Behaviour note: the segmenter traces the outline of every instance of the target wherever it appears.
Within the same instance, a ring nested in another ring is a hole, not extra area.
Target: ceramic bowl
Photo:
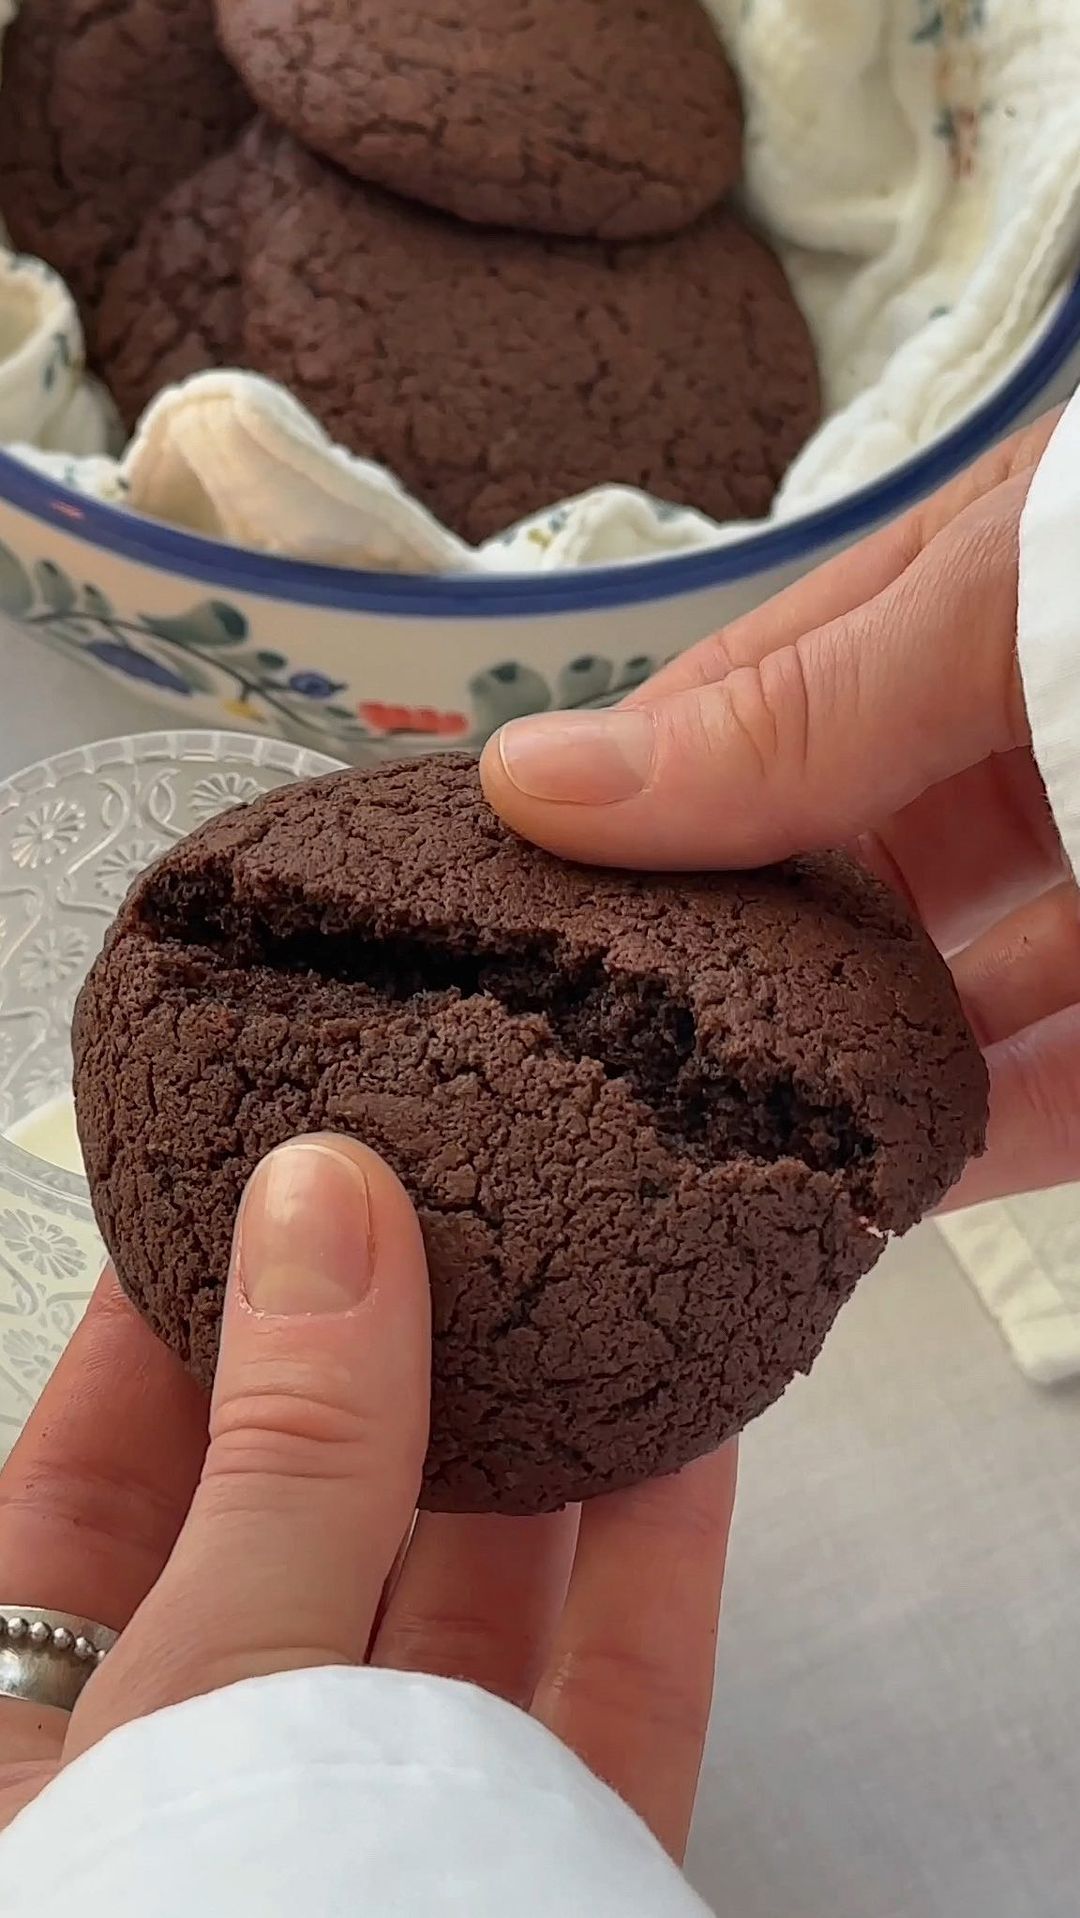
[[[126,889],[139,871],[179,838],[216,812],[248,802],[275,785],[333,769],[335,761],[281,741],[210,732],[177,732],[116,739],[43,761],[0,784],[0,1461],[12,1445],[84,1307],[104,1259],[84,1177],[50,1162],[29,1148],[42,1140],[41,1114],[55,1111],[60,1132],[70,1120],[70,1023],[76,995]]]
[[[104,673],[127,680],[171,710],[173,720],[273,733],[353,761],[453,744],[477,747],[498,724],[530,710],[605,703],[636,686],[666,659],[771,595],[944,481],[1013,427],[1069,393],[1080,374],[1080,282],[1026,357],[990,400],[924,454],[833,507],[717,550],[635,564],[547,574],[439,577],[377,575],[260,555],[173,529],[81,497],[0,453],[0,608],[32,639],[47,642]]]

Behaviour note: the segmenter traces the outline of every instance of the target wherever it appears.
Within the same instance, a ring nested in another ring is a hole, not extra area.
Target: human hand
[[[597,864],[674,869],[745,867],[844,843],[905,895],[951,963],[963,1001],[991,1068],[989,1153],[970,1168],[949,1203],[962,1204],[1080,1177],[1080,907],[1033,758],[1016,654],[1019,525],[1031,479],[1057,422],[1057,414],[1016,436],[912,513],[678,659],[611,713],[555,714],[513,722],[488,746],[482,768],[488,798],[513,828],[561,855]]]
[[[86,1616],[122,1633],[68,1716],[0,1697],[0,1828],[76,1756],[127,1720],[250,1676],[305,1666],[371,1663],[471,1680],[534,1713],[642,1814],[671,1852],[680,1856],[689,1823],[711,1694],[716,1624],[735,1483],[731,1448],[673,1478],[541,1520],[420,1514],[408,1542],[427,1438],[430,1359],[428,1282],[419,1226],[401,1186],[370,1152],[340,1140],[308,1139],[277,1151],[255,1173],[241,1210],[208,1433],[206,1399],[106,1275],[0,1479],[0,1600]]]

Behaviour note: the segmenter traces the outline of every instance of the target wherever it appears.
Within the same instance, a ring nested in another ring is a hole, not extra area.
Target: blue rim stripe
[[[447,619],[522,618],[623,607],[716,589],[813,556],[836,543],[849,541],[941,485],[1009,429],[1046,389],[1080,346],[1080,282],[1078,278],[1038,347],[998,392],[932,448],[839,503],[726,548],[620,566],[605,566],[555,574],[509,573],[494,575],[392,575],[309,563],[249,551],[149,520],[64,488],[0,450],[0,497],[22,512],[111,553],[229,593],[269,597],[292,604],[387,617]]]

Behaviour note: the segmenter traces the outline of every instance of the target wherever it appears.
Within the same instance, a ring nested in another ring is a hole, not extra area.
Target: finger
[[[253,1177],[241,1207],[212,1408],[209,1450],[190,1514],[169,1564],[86,1695],[73,1749],[81,1749],[115,1723],[249,1676],[305,1666],[358,1662],[365,1656],[382,1590],[415,1506],[426,1443],[430,1356],[428,1280],[419,1224],[402,1187],[375,1155],[347,1141],[313,1136],[273,1152]]]
[[[107,1270],[0,1476],[0,1583],[4,1600],[83,1614],[115,1630],[121,1630],[159,1575],[187,1512],[207,1444],[207,1400],[173,1355],[152,1334]]]
[[[207,1405],[205,1396],[139,1317],[107,1270],[0,1476],[0,1595],[6,1602],[77,1614],[119,1631],[125,1625],[163,1567],[188,1507],[206,1445]],[[19,1761],[33,1767],[58,1758],[67,1728],[67,1715],[7,1699],[0,1701],[0,1734],[8,1767]]]
[[[1061,416],[1060,408],[995,447],[933,495],[884,528],[815,570],[779,595],[677,657],[621,703],[628,705],[652,703],[655,698],[713,683],[736,667],[756,664],[768,653],[795,642],[801,635],[842,618],[887,590],[913,563],[924,548],[969,507],[1016,476],[1024,475],[1027,486]]]
[[[941,950],[953,955],[999,921],[1061,880],[1068,866],[1038,771],[1029,750],[1020,749],[990,757],[916,799],[854,845],[853,850],[883,878],[903,892]]]
[[[1059,885],[1019,911],[1007,917],[953,959],[954,976],[970,1022],[985,1049],[1080,1002],[1080,897],[1074,882]]]
[[[1080,1179],[1080,1009],[1073,1006],[991,1047],[987,1054],[991,1083],[988,1145],[986,1155],[971,1165],[945,1203],[948,1210],[1014,1194],[1045,1189]]]
[[[669,662],[619,703],[625,706],[651,705],[663,697],[712,685],[737,668],[759,663],[766,655],[796,641],[803,634],[847,616],[887,589],[915,560],[926,541],[922,519],[917,512],[893,523],[793,584],[771,600],[710,635]]]
[[[677,1475],[584,1506],[577,1554],[562,1622],[533,1712],[639,1812],[674,1857],[683,1857],[711,1705],[717,1624],[735,1487],[736,1448],[729,1447]]]
[[[519,1706],[528,1706],[544,1666],[566,1594],[577,1536],[577,1511],[573,1510],[536,1519],[422,1514],[376,1638],[371,1663],[394,1669],[413,1670],[471,1681]]]
[[[1014,653],[1019,521],[1026,482],[1012,481],[953,521],[892,586],[869,604],[707,687],[642,707],[601,713],[552,714],[511,723],[486,749],[482,767],[488,798],[512,827],[560,855],[602,864],[673,869],[753,865],[844,841],[876,825],[934,785],[992,755],[1024,744],[1028,732]]]
[[[377,1638],[399,1580],[412,1540],[418,1515],[414,1513],[405,1536],[400,1543],[388,1575],[384,1583],[374,1617],[369,1645],[373,1645]]]

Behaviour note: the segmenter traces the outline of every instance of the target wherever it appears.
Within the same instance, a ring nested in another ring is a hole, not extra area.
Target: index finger
[[[1026,743],[1027,723],[1016,658],[1016,605],[1020,519],[1028,482],[1019,476],[967,509],[934,540],[894,584],[855,611],[702,688],[656,698],[650,705],[593,713],[549,713],[511,722],[488,744],[480,766],[488,800],[514,830],[556,855],[589,864],[680,871],[751,867],[840,844],[873,829],[935,785],[993,755]]]
[[[582,1510],[578,1549],[560,1629],[534,1700],[533,1713],[642,1816],[672,1856],[681,1860],[689,1830],[711,1704],[717,1628],[736,1481],[736,1447],[730,1445],[675,1475],[588,1503]]]
[[[767,602],[676,657],[621,703],[628,706],[650,704],[656,699],[709,685],[738,668],[757,665],[767,655],[796,642],[800,636],[844,618],[886,591],[907,571],[925,547],[970,506],[1019,474],[1032,475],[1062,415],[1060,407],[989,451],[940,490],[851,549],[841,553]]]
[[[108,1268],[0,1476],[0,1578],[7,1601],[80,1614],[119,1632],[161,1572],[190,1502],[206,1445],[207,1402],[204,1394],[143,1322]]]

